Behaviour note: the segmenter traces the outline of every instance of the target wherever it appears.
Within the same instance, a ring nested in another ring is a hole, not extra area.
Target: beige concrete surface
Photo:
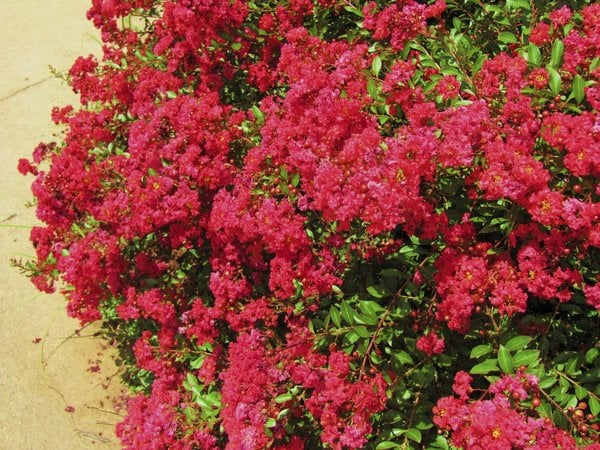
[[[112,401],[122,392],[110,352],[94,334],[95,328],[89,327],[74,335],[79,323],[67,317],[61,295],[45,295],[38,293],[25,277],[8,264],[11,258],[25,258],[33,253],[28,237],[30,226],[36,223],[34,210],[24,206],[32,197],[29,187],[34,177],[23,177],[16,171],[17,159],[30,156],[33,148],[41,141],[51,141],[57,131],[50,119],[50,107],[72,103],[76,101],[68,86],[51,76],[48,65],[64,72],[77,56],[100,51],[100,46],[93,37],[94,30],[84,17],[89,2],[85,0],[0,0],[0,157],[0,393],[0,450],[45,450],[112,449],[120,448],[114,433],[114,425],[122,417]],[[99,373],[89,370],[101,360]]]

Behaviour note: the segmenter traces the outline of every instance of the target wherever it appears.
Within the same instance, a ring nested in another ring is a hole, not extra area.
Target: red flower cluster
[[[576,441],[563,430],[555,427],[549,420],[529,416],[526,409],[513,405],[526,400],[537,391],[537,379],[530,375],[506,376],[491,385],[489,389],[490,399],[469,401],[472,378],[463,371],[456,374],[453,389],[458,398],[454,396],[444,397],[439,400],[434,408],[434,422],[440,429],[451,432],[452,444],[458,447],[468,449],[547,449],[552,448],[577,449]]]
[[[467,58],[442,68],[425,46],[447,42],[445,1],[348,2],[335,0],[268,2],[197,0],[94,0],[88,16],[102,32],[104,58],[80,57],[69,71],[71,86],[81,96],[82,109],[54,109],[53,120],[67,127],[63,143],[38,146],[31,161],[19,161],[19,172],[33,174],[38,217],[45,223],[30,234],[38,255],[32,281],[46,292],[59,280],[71,315],[85,323],[100,319],[128,348],[140,389],[117,431],[127,448],[301,449],[321,445],[337,449],[363,447],[381,430],[375,426],[404,376],[393,364],[382,363],[381,347],[401,341],[397,335],[380,338],[407,316],[393,309],[417,304],[415,333],[403,342],[433,360],[449,349],[447,337],[478,331],[484,314],[508,320],[526,312],[533,302],[578,302],[581,307],[600,310],[597,266],[584,260],[600,246],[600,172],[599,5],[587,6],[577,16],[563,6],[532,28],[526,54],[508,46],[473,65]],[[452,444],[469,448],[573,448],[574,439],[520,405],[537,392],[537,379],[522,373],[497,380],[482,399],[472,401],[472,377],[459,371],[452,386],[458,397],[443,397],[434,409],[434,423],[451,433]],[[360,267],[377,267],[389,260],[399,264],[397,290],[355,288]],[[535,60],[535,51],[553,62],[545,67]],[[404,286],[423,294],[402,297]],[[561,96],[567,83],[574,93]],[[578,106],[565,107],[574,98]]]

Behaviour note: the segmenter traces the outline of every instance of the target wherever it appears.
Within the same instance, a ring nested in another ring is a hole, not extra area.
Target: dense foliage
[[[127,415],[116,431],[129,449],[205,449],[428,448],[502,449],[599,448],[600,376],[599,328],[600,166],[600,5],[588,1],[364,0],[94,0],[88,15],[102,34],[103,56],[79,57],[66,77],[81,99],[81,106],[54,109],[53,119],[66,127],[61,142],[38,145],[31,161],[21,160],[19,170],[32,175],[38,217],[45,223],[31,231],[38,259],[22,264],[38,288],[50,292],[57,284],[68,300],[68,313],[85,323],[99,320],[119,349],[125,380],[133,390]]]

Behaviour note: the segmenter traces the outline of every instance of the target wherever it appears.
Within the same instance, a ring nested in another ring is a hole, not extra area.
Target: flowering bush
[[[600,348],[598,342],[600,215],[600,85],[600,5],[588,1],[364,0],[93,0],[88,16],[102,33],[103,56],[79,57],[66,77],[81,99],[81,107],[54,108],[53,120],[67,129],[61,142],[37,146],[32,161],[21,160],[18,170],[35,175],[33,191],[42,225],[31,232],[38,260],[22,264],[40,290],[51,291],[56,284],[67,298],[69,314],[85,323],[98,320],[120,350],[125,380],[133,390],[126,417],[116,428],[124,446],[131,449],[195,449],[431,448],[500,449],[599,448]]]

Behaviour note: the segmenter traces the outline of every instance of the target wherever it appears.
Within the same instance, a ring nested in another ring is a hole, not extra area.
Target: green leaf
[[[349,304],[345,301],[343,301],[340,305],[341,313],[342,317],[347,323],[351,325],[355,323],[354,318],[357,314]]]
[[[202,365],[206,356],[202,355],[190,361],[190,367],[193,369],[198,369],[203,366]]]
[[[557,70],[555,68],[551,67],[547,67],[547,69],[549,73],[549,85],[552,92],[556,95],[560,94],[561,88],[561,77]]]
[[[420,431],[419,430],[415,428],[410,428],[412,429],[407,430],[405,434],[409,439],[414,441],[418,443],[420,443],[422,439],[422,435]]]
[[[368,293],[375,298],[383,298],[388,296],[391,294],[389,290],[384,286],[380,285],[371,285],[373,286],[368,286],[367,289]]]
[[[523,350],[516,353],[513,357],[513,366],[518,366],[523,365],[528,366],[530,365],[539,358],[539,350]]]
[[[527,57],[528,62],[536,66],[538,66],[541,64],[542,58],[540,50],[538,46],[532,43],[529,43]]]
[[[260,124],[264,123],[264,115],[260,109],[255,105],[253,105],[251,109],[252,113],[254,116],[256,120],[256,124],[258,125],[262,125]]]
[[[363,14],[361,10],[357,8],[350,5],[345,5],[344,8],[347,11],[361,18],[363,17]]]
[[[585,96],[584,92],[585,82],[581,75],[577,74],[574,78],[572,84],[572,92],[577,104],[580,104],[583,100]]]
[[[549,402],[543,401],[538,409],[539,412],[541,417],[548,417],[548,418],[552,417],[552,413],[553,411],[552,407]]]
[[[354,344],[360,339],[360,337],[353,328],[350,331],[345,334],[343,338],[344,342],[344,344],[348,346],[352,346]]]
[[[579,400],[581,400],[587,397],[589,392],[588,391],[588,390],[583,387],[579,386],[576,386],[575,389],[575,394]]]
[[[380,71],[382,66],[382,61],[379,55],[377,55],[373,60],[372,65],[372,69],[375,76],[379,76]]]
[[[385,441],[380,443],[376,446],[376,450],[384,450],[400,448],[401,446],[397,443],[390,441]]]
[[[447,440],[445,436],[437,436],[435,441],[430,444],[431,448],[446,450],[450,449]]]
[[[542,389],[547,389],[553,386],[557,381],[557,377],[552,375],[548,375],[540,379],[539,384],[539,388]]]
[[[592,347],[586,352],[585,356],[585,360],[587,364],[592,364],[600,354],[600,350],[596,347]]]
[[[507,0],[506,5],[508,8],[519,9],[524,9],[528,11],[532,10],[531,9],[530,1],[528,0]]]
[[[575,355],[571,358],[570,358],[565,367],[565,371],[568,375],[572,376],[579,375],[581,371],[582,359],[579,355]]]
[[[398,351],[397,351],[392,354],[393,358],[398,361],[401,365],[403,364],[407,364],[411,365],[415,363],[413,359],[406,351],[402,350]]]
[[[377,315],[368,313],[362,314],[357,314],[355,317],[357,323],[367,325],[376,325],[379,323],[379,319]]]
[[[334,305],[333,305],[330,310],[330,314],[331,320],[334,324],[335,326],[339,328],[341,326],[340,315],[338,308]]]
[[[471,351],[470,356],[471,359],[476,359],[489,353],[492,352],[493,348],[490,344],[484,344],[482,345],[478,345],[474,347]]]
[[[288,408],[283,408],[278,414],[276,420],[280,420],[289,415],[290,411],[290,409]]]
[[[293,397],[291,393],[284,393],[279,395],[274,399],[276,403],[284,403],[288,401],[292,400]]]
[[[588,404],[590,408],[591,413],[597,417],[600,412],[600,402],[596,397],[590,396],[588,400]]]
[[[376,81],[370,78],[367,82],[367,90],[371,98],[376,99],[380,98],[379,97],[379,87]]]
[[[360,321],[365,323],[368,325],[377,325],[379,322],[379,318],[375,312],[370,307],[366,306],[361,303],[359,303],[359,307],[362,312],[360,316]]]
[[[300,175],[299,173],[295,173],[292,177],[291,184],[295,187],[297,187],[299,183],[300,179]]]
[[[525,336],[519,335],[521,336],[516,336],[509,340],[505,345],[506,349],[510,351],[510,352],[514,352],[518,350],[520,350],[526,346],[533,339],[529,336]]]
[[[498,39],[501,42],[507,44],[516,43],[520,42],[519,41],[515,35],[516,34],[514,34],[510,32],[503,32],[499,34]]]
[[[368,331],[366,327],[362,326],[357,326],[359,327],[355,327],[354,330],[359,337],[364,338],[369,338],[371,337],[371,333]]]
[[[280,176],[281,176],[283,180],[287,182],[287,181],[289,178],[289,174],[286,168],[282,165],[280,168],[279,173],[280,171]]]
[[[500,345],[498,356],[498,360],[499,366],[502,371],[507,374],[512,373],[513,369],[513,359],[509,350],[505,346]]]
[[[446,66],[448,67],[442,68],[441,73],[444,75],[451,75],[455,76],[460,79],[461,78],[463,74],[462,73],[458,68],[450,66]]]
[[[555,68],[561,68],[564,49],[564,44],[560,39],[556,39],[553,44],[551,56],[551,65]]]
[[[368,300],[360,300],[358,304],[361,311],[366,315],[370,315],[377,316],[378,313],[385,311],[385,308],[384,308],[376,302]]]
[[[487,59],[489,55],[483,54],[481,54],[477,59],[473,65],[472,68],[473,75],[474,75],[482,68],[483,64]]]
[[[269,418],[265,423],[265,427],[268,428],[272,428],[276,426],[276,420],[273,418]]]
[[[497,359],[489,359],[485,361],[476,365],[471,368],[470,373],[476,375],[484,375],[493,372],[498,371]]]
[[[201,388],[200,387],[197,378],[192,374],[188,372],[186,378],[187,382],[192,389],[196,388],[197,389]]]

